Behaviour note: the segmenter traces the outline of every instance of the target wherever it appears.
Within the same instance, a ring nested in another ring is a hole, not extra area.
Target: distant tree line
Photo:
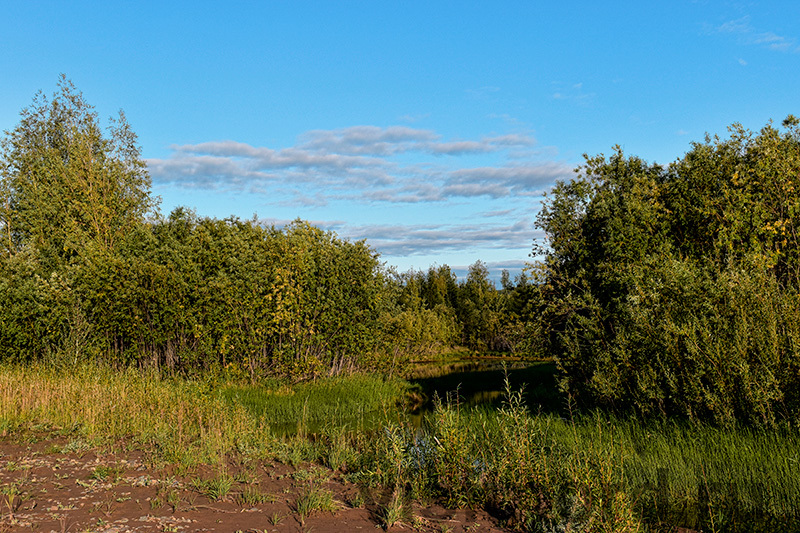
[[[408,350],[436,351],[437,347],[460,346],[479,352],[522,353],[524,344],[524,325],[529,307],[528,302],[535,289],[523,271],[512,284],[507,271],[503,271],[501,289],[495,286],[484,263],[479,260],[469,267],[466,278],[459,282],[449,266],[432,266],[426,271],[411,271],[395,276],[393,280],[400,310],[393,318],[392,325],[398,330],[400,338],[408,339]]]

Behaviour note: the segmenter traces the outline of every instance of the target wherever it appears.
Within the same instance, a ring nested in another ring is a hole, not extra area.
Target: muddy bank
[[[368,490],[346,480],[344,473],[309,464],[291,466],[272,461],[247,461],[228,459],[222,467],[203,465],[189,468],[156,462],[149,454],[136,450],[126,451],[124,441],[110,450],[91,448],[80,440],[46,435],[12,435],[0,438],[0,486],[2,490],[0,532],[25,531],[60,532],[183,532],[206,531],[231,532],[297,532],[301,531],[336,532],[373,531],[387,526],[387,510],[391,505],[392,495]],[[433,504],[424,506],[407,501],[399,521],[390,530],[452,532],[502,531],[491,517],[481,512],[449,509]]]

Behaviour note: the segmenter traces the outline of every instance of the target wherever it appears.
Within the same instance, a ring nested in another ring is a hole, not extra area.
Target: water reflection
[[[530,409],[537,412],[558,410],[559,404],[556,390],[555,365],[550,362],[536,362],[485,360],[471,359],[436,365],[427,364],[419,366],[412,374],[411,381],[420,387],[424,400],[413,410],[424,412],[432,410],[436,398],[443,401],[457,402],[461,405],[495,407],[500,405],[505,396],[506,380],[512,391],[523,390],[526,403]]]
[[[265,420],[276,435],[323,434],[335,425],[358,431],[371,431],[382,428],[387,421],[408,421],[417,429],[423,427],[425,419],[433,410],[437,402],[453,404],[468,408],[481,407],[492,409],[500,407],[506,396],[506,379],[512,391],[522,390],[524,400],[531,412],[550,412],[558,410],[560,403],[556,393],[555,364],[548,362],[530,362],[475,358],[467,360],[417,364],[410,381],[418,387],[410,396],[408,404],[376,410],[354,406],[352,402],[327,406],[324,416],[312,409],[303,408],[302,412],[295,417],[279,413],[270,420]],[[263,394],[252,398],[243,391],[231,389],[228,395],[229,401],[242,405],[259,417],[265,413],[266,406],[281,411],[270,398],[262,398]],[[284,424],[275,421],[285,419]]]

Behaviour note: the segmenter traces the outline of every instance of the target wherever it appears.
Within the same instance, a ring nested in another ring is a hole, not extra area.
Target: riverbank
[[[413,525],[424,508],[479,510],[495,528],[536,531],[674,531],[677,526],[708,531],[758,531],[793,530],[800,522],[800,481],[796,473],[800,441],[795,430],[756,431],[619,419],[603,414],[564,416],[529,409],[525,394],[509,385],[499,406],[468,407],[455,398],[452,404],[440,399],[419,429],[404,418],[403,396],[411,385],[374,376],[358,376],[298,385],[274,383],[258,393],[260,403],[248,398],[242,385],[223,381],[186,381],[131,370],[122,372],[94,366],[59,372],[38,367],[0,367],[0,434],[19,443],[40,439],[62,439],[63,447],[99,452],[144,454],[152,464],[184,477],[184,484],[198,478],[201,484],[186,489],[197,498],[213,483],[235,475],[233,465],[278,465],[295,471],[322,468],[327,477],[362,492],[374,526],[396,521]],[[4,494],[14,507],[13,486],[15,459],[5,459]],[[362,412],[383,412],[382,421],[353,413],[352,399],[364,404]],[[295,432],[275,430],[280,421],[295,423]],[[290,503],[299,514],[298,499],[303,493],[287,493]],[[270,416],[254,406],[273,409]],[[313,431],[309,421],[323,421]],[[70,484],[90,481],[77,476]]]
[[[121,440],[110,446],[94,447],[78,437],[42,432],[23,431],[0,438],[0,484],[3,488],[3,507],[0,511],[0,531],[163,532],[195,532],[199,531],[278,532],[321,531],[336,533],[382,529],[462,533],[479,531],[498,532],[502,531],[487,513],[444,508],[434,504],[424,505],[412,504],[390,524],[385,509],[390,498],[347,481],[341,471],[310,463],[292,466],[273,460],[242,460],[242,456],[230,456],[217,466],[198,465],[188,468],[159,461],[155,455],[136,449],[128,449],[128,442]]]

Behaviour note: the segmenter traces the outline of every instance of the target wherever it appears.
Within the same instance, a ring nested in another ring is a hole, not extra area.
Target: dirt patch
[[[315,465],[288,466],[277,462],[232,460],[220,467],[199,466],[188,469],[179,466],[156,463],[141,451],[125,451],[123,442],[112,451],[89,447],[82,441],[62,437],[13,435],[0,438],[0,533],[21,531],[64,532],[185,532],[206,531],[229,532],[334,532],[372,531],[386,527],[387,509],[399,509],[397,495],[371,492],[345,480],[341,473]],[[455,532],[503,532],[492,517],[481,511],[447,509],[435,504],[422,506],[406,502],[403,513],[390,516],[391,521],[398,520],[388,531]]]

